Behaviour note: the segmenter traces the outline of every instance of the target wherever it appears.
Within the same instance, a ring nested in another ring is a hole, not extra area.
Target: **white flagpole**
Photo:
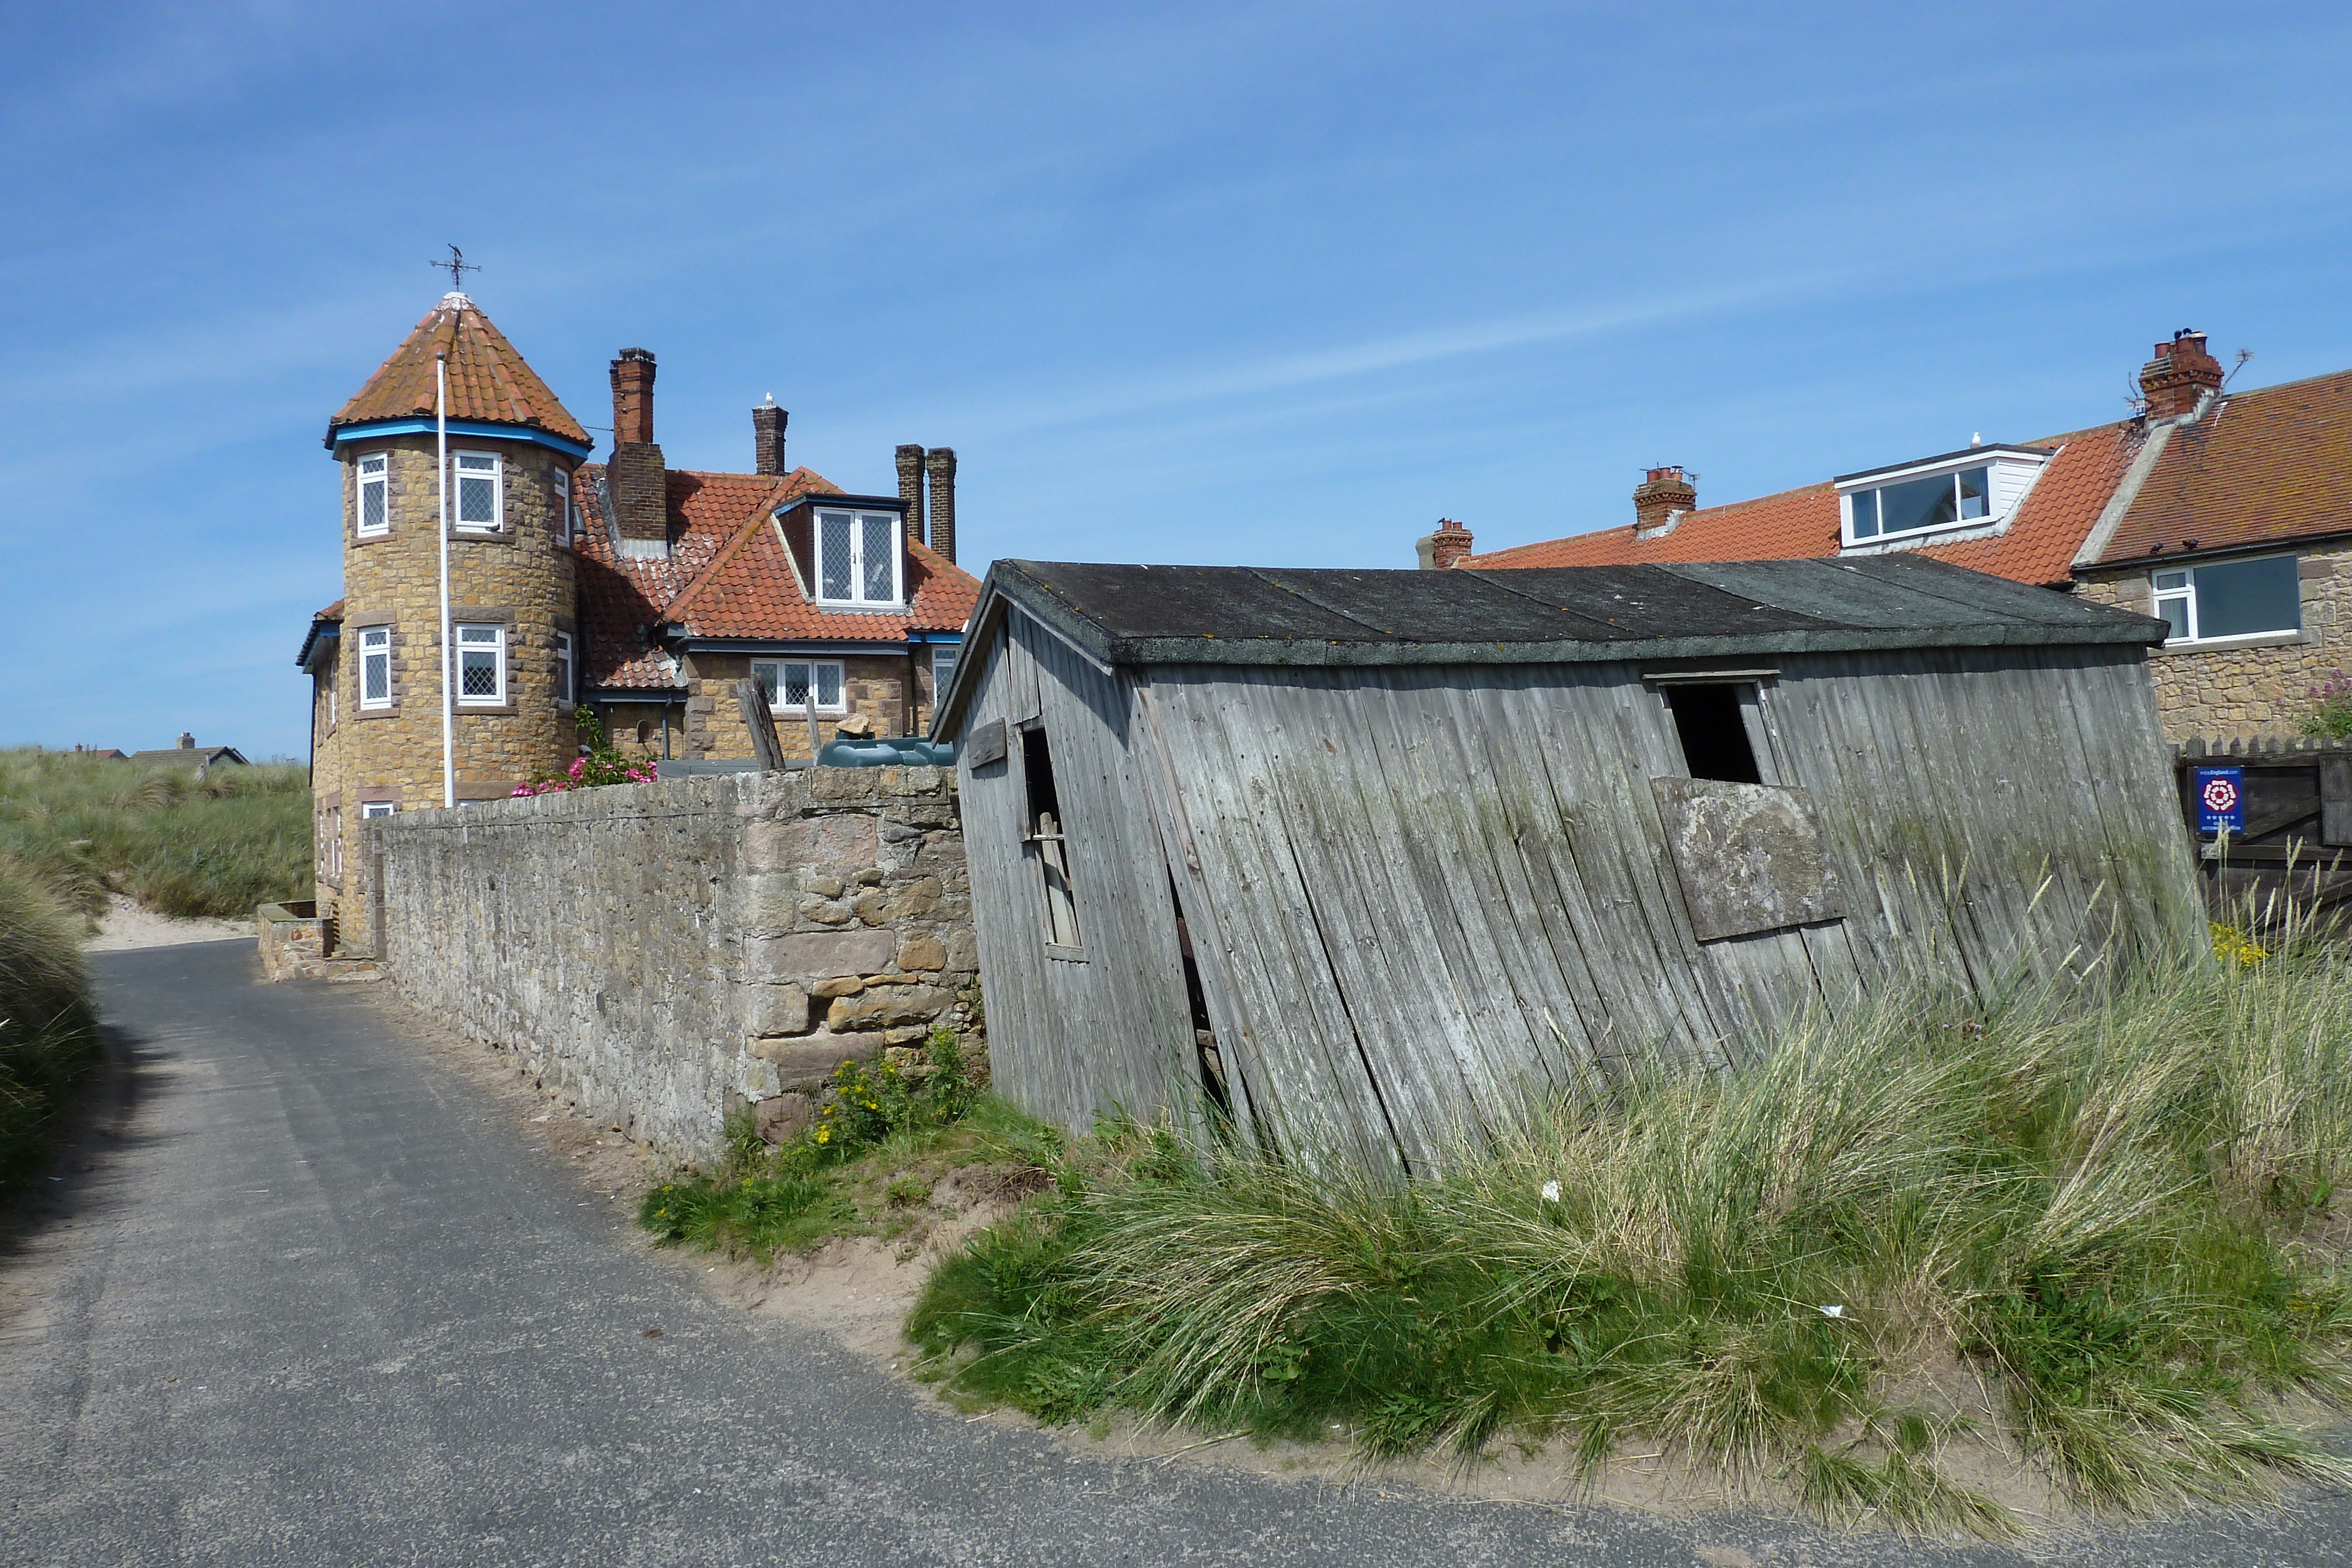
[[[454,742],[454,695],[452,687],[451,622],[449,569],[448,459],[446,402],[446,350],[436,351],[436,422],[439,492],[440,557],[439,578],[440,602],[439,629],[441,675],[442,768],[445,809],[455,807]]]

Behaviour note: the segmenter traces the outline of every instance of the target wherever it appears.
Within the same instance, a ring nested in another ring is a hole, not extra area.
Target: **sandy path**
[[[251,939],[257,936],[255,923],[205,917],[185,918],[168,916],[144,908],[122,894],[110,894],[108,912],[101,918],[100,933],[83,943],[86,952],[141,949],[242,937]]]

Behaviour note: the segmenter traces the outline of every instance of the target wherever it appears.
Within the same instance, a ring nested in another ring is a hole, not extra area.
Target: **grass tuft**
[[[1904,995],[1834,1022],[1812,1018],[1754,1062],[1722,1073],[1653,1060],[1562,1091],[1512,1129],[1456,1145],[1440,1176],[1413,1184],[1322,1176],[1246,1149],[1194,1153],[1167,1127],[1117,1125],[1061,1158],[1052,1191],[940,1265],[908,1326],[952,1391],[1066,1422],[1109,1410],[1309,1439],[1341,1422],[1369,1455],[1444,1447],[1470,1460],[1507,1433],[1560,1438],[1586,1469],[1636,1437],[1737,1477],[1782,1476],[1822,1515],[1999,1535],[2015,1521],[1938,1468],[1966,1399],[1989,1387],[2000,1408],[1982,1440],[2022,1453],[2089,1511],[2137,1511],[2196,1499],[2263,1499],[2289,1479],[2352,1479],[2352,1468],[2275,1415],[2290,1396],[2344,1409],[2352,1310],[2343,1181],[2352,1162],[2352,982],[2338,949],[2290,925],[2253,961],[2185,965],[2118,981],[2097,1008],[2022,994],[1990,1008]],[[1926,1378],[1944,1407],[1889,1409]]]
[[[0,853],[0,1191],[20,1183],[43,1159],[55,1115],[74,1082],[98,1062],[100,1052],[88,976],[79,946],[81,917],[20,862]]]

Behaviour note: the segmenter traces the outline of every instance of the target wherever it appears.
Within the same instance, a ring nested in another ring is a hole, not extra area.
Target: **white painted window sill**
[[[2310,641],[2303,631],[2285,631],[2200,640],[2176,639],[2167,642],[2154,652],[2163,654],[2184,654],[2294,644]]]

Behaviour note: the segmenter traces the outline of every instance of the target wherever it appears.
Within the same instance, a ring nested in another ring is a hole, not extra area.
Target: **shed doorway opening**
[[[1051,948],[1066,949],[1073,956],[1082,946],[1076,911],[1062,808],[1059,804],[1048,741],[1042,727],[1029,727],[1020,732],[1025,793],[1024,841],[1037,863],[1041,881],[1045,939]]]
[[[1743,687],[1738,685],[1676,685],[1665,687],[1663,694],[1673,715],[1690,778],[1754,785],[1763,783],[1743,710]]]

